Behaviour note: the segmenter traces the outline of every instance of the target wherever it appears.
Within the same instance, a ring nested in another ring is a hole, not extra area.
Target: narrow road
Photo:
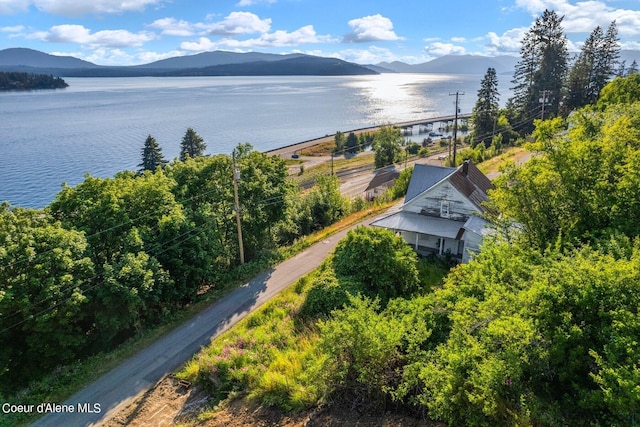
[[[162,378],[175,370],[216,337],[263,304],[275,295],[318,266],[336,246],[337,242],[347,234],[348,230],[359,225],[367,225],[375,219],[371,218],[339,232],[323,241],[316,244],[296,256],[261,274],[212,305],[190,320],[82,390],[63,403],[76,409],[73,413],[49,413],[32,425],[37,426],[78,426],[97,425],[107,420],[134,399],[150,389]],[[78,405],[88,404],[91,409],[95,403],[100,405],[100,412],[78,412]]]

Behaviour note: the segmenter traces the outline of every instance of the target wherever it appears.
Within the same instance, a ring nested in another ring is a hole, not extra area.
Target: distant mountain
[[[377,72],[360,65],[336,59],[297,54],[282,55],[258,53],[238,53],[217,51],[188,56],[170,58],[144,65],[120,67],[108,66],[100,66],[72,57],[60,57],[29,49],[17,48],[0,50],[0,71],[15,71],[42,74],[49,74],[67,77],[129,77],[152,76],[222,76],[245,75],[249,76],[272,75],[354,75],[377,74]]]
[[[157,61],[147,64],[136,66],[134,68],[145,69],[179,69],[200,68],[231,64],[238,64],[263,61],[268,62],[281,61],[281,60],[305,56],[301,54],[293,54],[285,55],[258,53],[251,52],[247,53],[241,53],[222,51],[215,51],[211,52],[206,52],[194,55],[174,57]]]
[[[57,56],[31,49],[25,48],[11,48],[0,50],[0,66],[4,71],[8,68],[46,68],[65,69],[94,68],[99,67],[93,63],[69,56]]]
[[[489,57],[477,55],[447,55],[424,63],[412,65],[401,62],[383,63],[377,64],[377,66],[402,73],[434,73],[457,74],[485,74],[488,68],[495,68],[498,74],[512,73],[519,58],[505,55],[493,57]]]
[[[197,69],[177,70],[165,74],[171,76],[237,76],[282,75],[326,75],[330,76],[345,75],[357,75],[380,74],[363,66],[332,58],[326,58],[303,55],[274,61],[261,61],[219,65]]]

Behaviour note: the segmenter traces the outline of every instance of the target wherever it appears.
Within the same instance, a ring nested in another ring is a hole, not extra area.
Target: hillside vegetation
[[[47,89],[56,89],[69,87],[68,85],[62,78],[49,75],[22,73],[20,72],[0,72],[0,91],[24,90]]]
[[[528,146],[539,155],[521,167],[509,166],[497,180],[490,200],[503,219],[496,218],[496,233],[469,264],[456,266],[439,286],[434,261],[419,261],[403,240],[388,231],[361,228],[351,232],[339,245],[334,254],[315,275],[300,282],[285,296],[246,320],[239,329],[226,334],[188,364],[179,376],[199,383],[219,399],[240,395],[288,410],[297,410],[328,402],[348,402],[353,408],[371,413],[397,408],[454,425],[479,426],[510,425],[637,425],[640,400],[637,387],[640,382],[640,228],[640,181],[636,170],[640,161],[640,102],[626,96],[631,87],[640,89],[640,76],[634,75],[609,83],[597,105],[583,108],[565,122],[561,119],[536,122],[535,142]]]

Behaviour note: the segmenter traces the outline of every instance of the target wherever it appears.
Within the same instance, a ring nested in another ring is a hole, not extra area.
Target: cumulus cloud
[[[426,54],[430,56],[458,55],[466,54],[466,50],[464,47],[455,45],[451,43],[436,42],[429,45],[424,48]]]
[[[640,11],[617,8],[611,7],[601,0],[597,1],[593,0],[581,1],[572,4],[567,0],[516,0],[516,6],[531,13],[534,16],[538,16],[546,9],[552,10],[556,11],[559,15],[564,16],[563,27],[567,33],[589,33],[597,26],[605,28],[615,19],[620,35],[633,36],[640,34]]]
[[[28,0],[0,0],[0,15],[7,15],[27,11],[32,1]]]
[[[155,29],[160,30],[161,34],[165,35],[174,36],[180,36],[184,37],[193,36],[196,32],[194,25],[186,21],[182,20],[178,20],[174,18],[162,18],[164,19],[159,19],[148,25],[148,27]]]
[[[44,12],[56,15],[71,16],[77,16],[87,14],[101,14],[118,13],[132,11],[141,11],[145,9],[149,6],[162,4],[165,0],[87,0],[83,1],[71,0],[0,0],[0,14],[8,14],[27,11],[32,6]]]
[[[501,35],[494,32],[489,32],[486,37],[487,41],[486,48],[489,54],[519,54],[521,43],[525,33],[530,29],[526,27],[512,28]]]
[[[123,48],[139,46],[155,38],[154,34],[147,32],[132,33],[125,30],[105,30],[92,33],[90,29],[88,29],[81,25],[61,25],[52,27],[48,31],[44,32],[35,33],[29,38],[37,38],[47,42],[60,43],[71,43],[80,44],[89,48]]]
[[[344,36],[343,41],[346,42],[362,42],[385,41],[401,40],[402,38],[395,34],[393,28],[393,24],[391,20],[379,14],[371,16],[367,16],[360,18],[351,20],[347,23],[352,29],[352,31]]]
[[[331,42],[336,41],[329,36],[318,35],[312,25],[308,25],[291,32],[280,30],[270,33],[265,33],[256,38],[241,40],[230,38],[225,38],[218,41],[213,41],[205,37],[201,37],[197,42],[183,42],[180,47],[184,50],[195,51],[207,51],[221,48],[236,49],[240,50],[244,49],[267,48],[278,47],[295,46],[303,44],[309,44]]]
[[[12,26],[0,27],[0,32],[9,33],[17,33],[21,32],[25,30],[25,27],[21,25],[16,25],[18,26]]]
[[[216,35],[235,35],[257,33],[265,33],[269,31],[271,27],[271,19],[260,19],[260,17],[250,12],[232,12],[221,21],[214,23],[200,25],[207,30],[209,34]]]
[[[394,62],[392,61],[402,60],[389,49],[372,46],[367,49],[347,49],[337,52],[334,56],[347,61],[362,64],[376,64],[382,62]],[[324,55],[328,57],[332,55]]]
[[[199,52],[209,51],[217,49],[216,43],[205,37],[201,37],[198,41],[183,42],[180,46],[180,49],[188,51]]]

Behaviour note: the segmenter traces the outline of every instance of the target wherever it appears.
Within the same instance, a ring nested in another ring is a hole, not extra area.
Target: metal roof
[[[456,172],[456,168],[419,164],[415,164],[404,202],[407,203],[442,180]]]
[[[493,231],[490,227],[490,223],[484,219],[474,215],[471,215],[464,225],[463,228],[478,235],[483,236],[487,235],[492,233]]]
[[[457,168],[435,166],[431,165],[416,164],[410,182],[405,200],[405,204],[426,191],[438,183],[445,179],[449,180],[453,186],[478,207],[480,210],[485,211],[483,204],[488,200],[487,192],[493,187],[491,181],[470,161],[465,161],[462,165]]]
[[[385,185],[390,186],[399,176],[400,172],[394,169],[395,170],[385,170],[380,172],[376,174],[369,184],[365,191],[368,191],[375,188]]]
[[[430,235],[452,239],[457,239],[464,224],[463,222],[451,220],[443,218],[431,217],[407,211],[399,211],[398,213],[373,221],[370,225],[399,231],[416,232],[422,234]]]

